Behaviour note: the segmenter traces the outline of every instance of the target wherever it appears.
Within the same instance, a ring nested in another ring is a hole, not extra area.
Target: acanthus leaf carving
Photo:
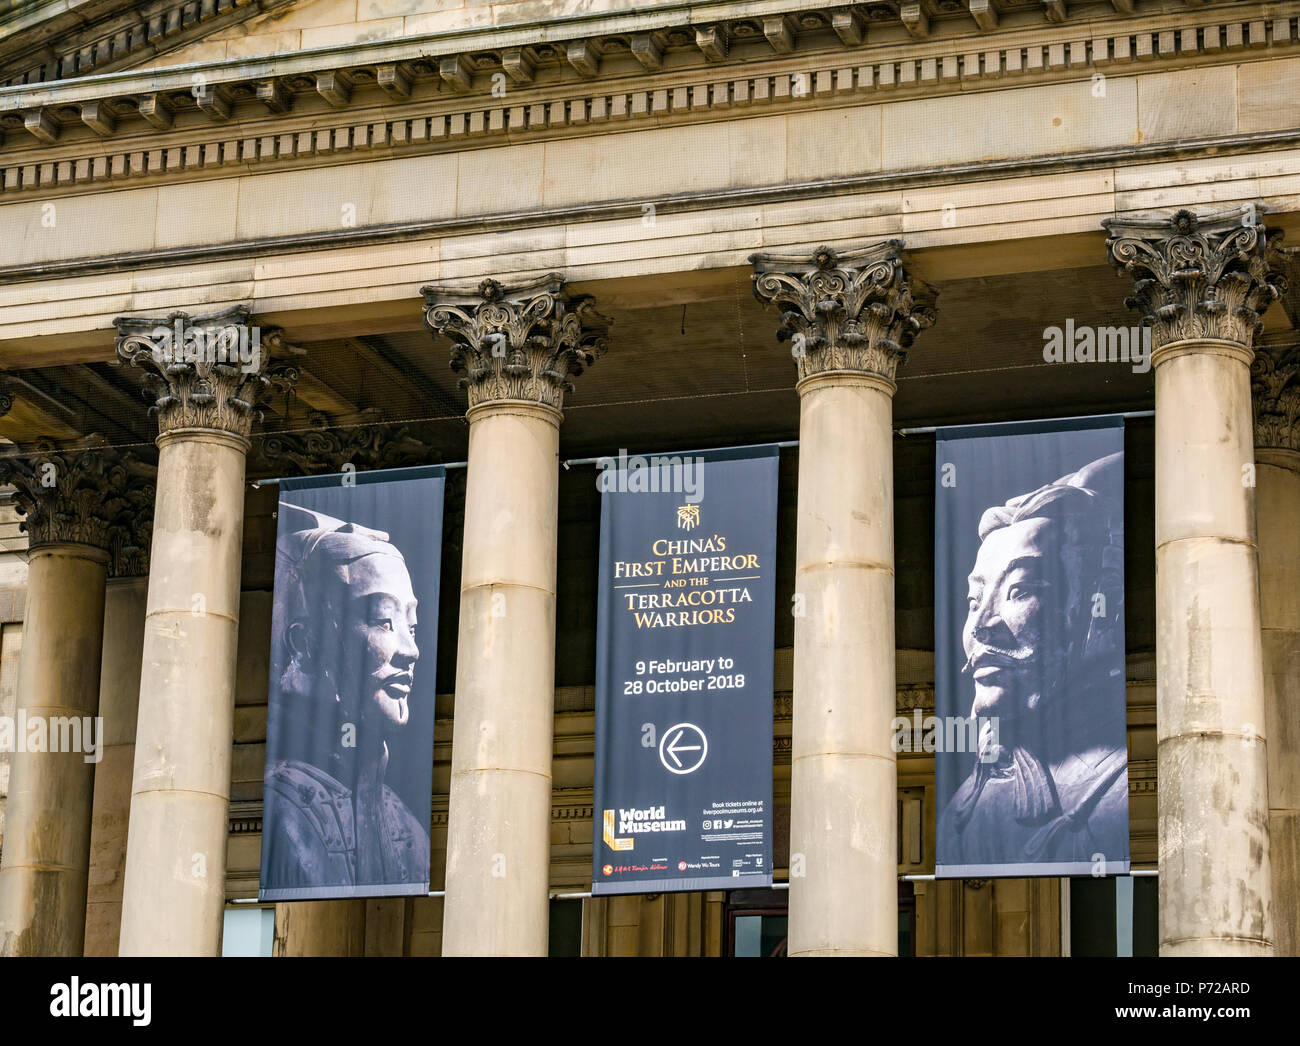
[[[391,425],[383,421],[381,409],[373,408],[352,417],[334,417],[318,411],[309,414],[305,428],[263,433],[255,442],[261,458],[270,466],[277,468],[291,466],[304,476],[341,472],[347,464],[360,471],[410,467],[435,462],[436,455],[430,434],[416,424]]]
[[[11,447],[0,459],[0,482],[13,485],[15,505],[24,518],[19,526],[28,536],[30,548],[67,543],[89,545],[109,553],[110,571],[115,577],[146,573],[154,502],[156,469],[151,462],[135,454],[110,447],[97,435],[70,443],[60,443],[49,439]]]
[[[259,406],[271,390],[292,391],[299,377],[296,365],[272,355],[289,351],[278,328],[262,328],[251,323],[248,306],[236,306],[220,312],[194,316],[179,311],[159,318],[118,317],[114,322],[118,332],[116,362],[141,368],[154,402],[149,412],[158,414],[160,433],[183,428],[215,429],[248,439],[254,423],[262,416]]]
[[[460,385],[466,389],[470,408],[485,402],[508,400],[535,402],[560,411],[566,391],[573,390],[573,381],[607,351],[609,320],[598,313],[590,296],[565,295],[562,276],[552,273],[515,288],[507,288],[494,279],[484,279],[472,293],[424,287],[426,325],[437,335],[443,335],[451,341],[450,367],[461,375]]]
[[[1278,248],[1282,239],[1282,230],[1265,227],[1259,219],[1265,209],[1257,203],[1242,208],[1199,216],[1184,208],[1167,217],[1116,218],[1104,220],[1109,256],[1117,272],[1134,278],[1133,294],[1125,299],[1125,305],[1141,312],[1144,324],[1151,327],[1155,347],[1185,340],[1223,340],[1250,346],[1263,324],[1262,315],[1287,289]]]
[[[763,304],[782,308],[778,340],[791,342],[799,379],[830,371],[861,372],[892,381],[919,332],[935,323],[937,291],[908,274],[902,258],[903,242],[891,240],[844,254],[824,245],[816,249],[810,258],[804,255],[752,254],[754,296]]]
[[[1256,348],[1251,368],[1251,380],[1256,448],[1281,449],[1300,453],[1300,343],[1279,345],[1263,345]]]

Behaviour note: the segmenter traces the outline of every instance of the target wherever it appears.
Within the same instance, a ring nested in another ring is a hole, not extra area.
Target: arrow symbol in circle
[[[679,752],[688,752],[701,750],[701,746],[697,745],[679,745],[685,730],[679,730],[669,743],[666,750],[669,755],[680,768],[683,764],[678,755]]]
[[[671,773],[681,775],[689,774],[699,769],[707,757],[709,748],[708,740],[703,730],[693,723],[681,722],[668,727],[661,733],[658,755],[662,766]]]

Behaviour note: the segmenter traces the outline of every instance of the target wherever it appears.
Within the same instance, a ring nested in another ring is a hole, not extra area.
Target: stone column
[[[489,279],[471,296],[425,287],[427,324],[453,341],[451,362],[468,394],[469,439],[443,933],[443,955],[543,955],[547,954],[558,495],[558,434],[565,391],[604,348],[604,325],[587,300],[564,300],[561,277],[553,274],[512,291]]]
[[[275,906],[275,924],[273,953],[274,957],[360,957],[365,955],[366,925],[366,899],[341,899],[339,900],[281,903]]]
[[[1105,223],[1112,263],[1134,279],[1134,295],[1126,300],[1151,330],[1156,392],[1156,558],[1159,892],[1161,955],[1268,955],[1273,953],[1265,710],[1256,537],[1250,367],[1260,316],[1280,293],[1271,243],[1276,237],[1239,210],[1199,217],[1181,210],[1170,218],[1111,219]]]
[[[269,360],[274,338],[251,325],[247,308],[238,307],[213,315],[117,320],[119,359],[144,369],[157,395],[159,458],[119,952],[123,955],[219,955],[221,949],[244,498],[245,457],[259,399],[273,382],[287,386],[295,378],[292,370]]]
[[[897,788],[891,722],[896,713],[894,613],[892,414],[895,372],[918,331],[934,322],[934,291],[907,275],[898,240],[842,255],[822,246],[811,257],[754,255],[754,290],[759,300],[783,309],[779,340],[792,342],[801,410],[795,590],[804,611],[795,621],[793,705],[789,955],[897,955]]]
[[[131,477],[130,458],[106,446],[83,442],[63,450],[47,442],[32,448],[18,448],[0,462],[0,481],[13,483],[29,540],[28,598],[19,675],[16,726],[9,787],[5,846],[0,875],[0,955],[81,956],[84,945],[94,769],[102,751],[103,736],[98,711],[106,578],[109,554],[129,504],[124,493]]]
[[[1255,422],[1256,490],[1265,707],[1265,733],[1267,737],[1270,851],[1274,907],[1274,954],[1300,956],[1300,348],[1293,336],[1285,343],[1258,347],[1252,369]]]

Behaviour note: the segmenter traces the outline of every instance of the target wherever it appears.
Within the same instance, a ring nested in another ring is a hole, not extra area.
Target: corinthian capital
[[[892,382],[918,332],[935,323],[936,290],[908,275],[902,257],[903,242],[894,239],[843,255],[826,246],[818,247],[811,258],[800,255],[752,254],[754,295],[763,304],[783,308],[777,338],[791,343],[800,379],[827,372],[855,372],[873,375]]]
[[[1289,342],[1277,345],[1261,345],[1256,349],[1251,369],[1251,379],[1256,448],[1277,449],[1300,452],[1300,343]]]
[[[248,307],[238,306],[216,313],[192,316],[179,311],[157,318],[117,317],[117,361],[141,368],[155,401],[149,411],[158,413],[160,433],[186,428],[220,430],[247,439],[259,415],[258,404],[271,388],[290,389],[298,379],[297,367],[272,358],[273,353],[284,348],[280,330],[252,325]]]
[[[1141,312],[1145,324],[1151,326],[1155,347],[1184,340],[1224,340],[1250,347],[1269,305],[1286,290],[1278,248],[1282,231],[1260,225],[1261,205],[1248,205],[1244,208],[1199,216],[1185,209],[1169,217],[1116,218],[1104,221],[1110,258],[1118,273],[1128,272],[1134,280],[1134,291],[1124,304]]]
[[[609,321],[596,312],[591,297],[565,297],[561,275],[550,274],[511,290],[491,278],[482,281],[475,292],[460,292],[425,286],[425,321],[435,335],[444,335],[452,341],[450,364],[454,372],[464,372],[459,384],[466,388],[470,407],[491,401],[522,400],[562,409],[565,392],[573,389],[572,381],[606,351]]]
[[[48,439],[8,448],[0,460],[0,481],[15,487],[15,505],[24,518],[19,526],[28,534],[30,548],[65,543],[89,545],[109,553],[114,573],[143,572],[147,557],[156,470],[149,462],[105,445],[100,438],[90,437],[73,443],[60,444]]]

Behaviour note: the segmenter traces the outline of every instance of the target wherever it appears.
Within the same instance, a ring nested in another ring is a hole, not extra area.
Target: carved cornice
[[[552,273],[510,290],[491,278],[483,280],[474,293],[425,286],[425,322],[435,335],[444,335],[453,342],[449,363],[454,372],[464,372],[459,384],[466,389],[470,408],[493,401],[529,401],[560,410],[573,380],[606,351],[609,320],[596,313],[591,297],[564,296],[562,276]]]
[[[1282,238],[1281,230],[1263,227],[1263,206],[1253,206],[1199,216],[1183,209],[1168,217],[1111,218],[1102,223],[1108,232],[1107,249],[1116,271],[1134,278],[1134,292],[1124,303],[1142,313],[1144,324],[1152,327],[1154,347],[1185,340],[1223,340],[1250,347],[1269,305],[1284,293],[1286,285],[1277,248]]]
[[[954,28],[973,14],[985,37],[951,32],[917,33],[920,22],[903,22],[896,3],[826,5],[789,11],[786,1],[743,5],[765,11],[739,17],[741,4],[694,4],[688,25],[679,9],[581,17],[552,22],[376,41],[340,48],[106,75],[36,87],[0,88],[0,136],[15,160],[0,169],[0,192],[39,188],[43,192],[98,180],[182,177],[233,164],[325,161],[357,149],[465,147],[475,136],[589,133],[601,120],[717,118],[720,108],[754,105],[834,105],[887,94],[946,93],[1023,75],[1075,79],[1132,62],[1181,67],[1247,48],[1289,48],[1300,42],[1298,21],[1262,4],[1207,4],[1185,12],[1153,11],[1138,21],[1089,9],[1086,25],[1036,20],[1037,0],[1000,0],[972,11],[956,0],[928,0],[935,23]],[[1011,7],[1015,17],[997,25],[996,10]],[[105,153],[101,142],[121,138],[122,148]]]
[[[1277,345],[1261,345],[1256,348],[1251,370],[1251,381],[1256,447],[1300,452],[1300,342]]]
[[[238,306],[216,313],[193,316],[178,311],[159,318],[119,317],[113,321],[117,329],[117,363],[138,367],[144,372],[146,388],[156,397],[149,413],[158,413],[160,434],[179,428],[213,429],[248,439],[254,422],[262,415],[257,405],[272,387],[287,392],[297,383],[297,367],[271,358],[274,351],[286,351],[279,329],[258,327],[250,322],[250,309]]]
[[[70,543],[93,546],[110,554],[110,571],[119,576],[146,572],[156,470],[152,464],[130,453],[111,448],[96,436],[72,443],[41,440],[29,445],[16,445],[0,457],[0,483],[13,484],[15,506],[24,517],[19,527],[27,533],[30,549],[53,544]]]
[[[431,434],[418,424],[391,424],[384,421],[382,411],[376,407],[353,418],[333,417],[316,411],[310,414],[305,428],[264,433],[253,440],[259,459],[271,468],[282,472],[286,467],[304,476],[340,472],[347,464],[359,471],[416,466],[435,462],[436,454]]]
[[[87,13],[86,6],[59,5],[56,15],[32,20],[0,44],[0,82],[13,86],[64,80],[136,65],[189,42],[293,2],[289,0],[108,0],[97,4]]]
[[[783,309],[777,340],[790,341],[800,380],[829,371],[871,374],[893,383],[898,364],[903,361],[918,332],[934,323],[936,290],[908,275],[902,257],[903,241],[891,240],[842,255],[826,245],[816,249],[811,258],[803,255],[752,254],[754,295],[763,304]]]

